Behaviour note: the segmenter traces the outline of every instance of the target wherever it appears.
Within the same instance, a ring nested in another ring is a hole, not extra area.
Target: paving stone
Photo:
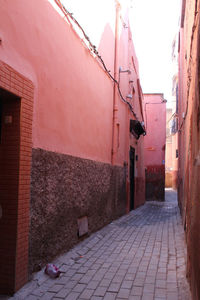
[[[131,291],[131,295],[138,296],[142,296],[143,291],[143,287],[140,287],[134,286]]]
[[[99,296],[103,297],[105,295],[107,288],[105,287],[98,287],[94,292],[93,296],[94,295],[95,296]]]
[[[143,293],[142,298],[142,300],[154,300],[154,294],[152,293]]]
[[[98,273],[94,275],[92,279],[97,281],[101,281],[104,277],[104,273]],[[105,276],[105,278],[106,278],[106,277]],[[111,276],[111,278],[112,278],[112,277]]]
[[[64,284],[64,285],[68,283],[71,279],[71,277],[65,276],[59,276],[61,277],[57,278],[56,282],[58,283],[56,284]],[[45,285],[43,283],[43,285],[41,287]]]
[[[99,286],[103,286],[108,287],[110,285],[111,281],[111,279],[102,279],[100,283],[99,282]]]
[[[55,297],[63,299],[65,299],[65,298],[71,291],[71,289],[68,289],[64,288],[60,290],[55,296]]]
[[[84,275],[79,273],[75,273],[71,278],[70,280],[75,281],[79,281]]]
[[[32,290],[32,295],[37,296],[39,297],[43,295],[45,291],[46,292],[49,288],[47,286],[45,290],[41,290],[40,288],[33,291]]]
[[[108,292],[104,295],[103,299],[106,300],[115,300],[117,295],[116,293]]]
[[[166,289],[156,288],[155,291],[155,296],[158,297],[162,298],[166,298]]]
[[[108,289],[109,292],[118,292],[120,289],[121,283],[111,283]]]
[[[71,269],[68,270],[65,274],[65,276],[69,276],[69,277],[73,276],[76,272],[76,270],[71,268]]]
[[[115,277],[115,273],[113,272],[109,272],[104,275],[104,279],[113,279]]]
[[[93,279],[92,277],[94,277],[92,276],[96,274],[96,270],[88,270],[85,274],[85,276],[91,277]]]
[[[74,300],[78,299],[80,294],[78,293],[72,292],[71,291],[69,295],[68,293],[68,296],[64,299],[67,300]]]
[[[100,281],[90,281],[87,286],[87,289],[91,289],[95,290],[100,283],[98,282]]]
[[[81,242],[70,251],[55,260],[64,273],[57,279],[52,279],[45,275],[41,271],[36,274],[32,283],[22,289],[9,299],[16,300],[57,299],[77,300],[75,299],[96,300],[104,299],[107,300],[122,300],[126,299],[133,300],[190,300],[190,292],[185,276],[185,254],[184,231],[182,226],[178,207],[176,202],[168,196],[169,192],[166,192],[166,202],[155,202],[149,201],[144,205],[108,225]]]
[[[123,289],[121,288],[118,293],[117,297],[120,298],[124,299],[128,299],[130,294],[130,289]]]
[[[79,292],[80,293],[85,289],[86,285],[84,284],[77,284],[73,289],[74,292]]]
[[[167,296],[167,300],[178,300],[178,292],[174,293],[169,293],[168,291]]]
[[[145,283],[155,283],[155,279],[156,280],[155,276],[147,276],[145,279]]]
[[[133,281],[135,278],[135,274],[126,274],[124,278],[125,282],[126,280],[129,281]]]
[[[133,283],[133,286],[142,286],[143,288],[144,284],[144,281],[146,280],[142,279],[135,279]]]
[[[38,297],[33,295],[29,295],[27,298],[27,300],[38,300]]]
[[[164,280],[156,280],[155,286],[157,287],[155,288],[166,288],[166,281]]]
[[[94,290],[89,289],[85,289],[80,296],[80,299],[91,299],[92,296],[94,292]]]
[[[77,271],[77,273],[84,274],[88,271],[88,267],[84,267],[82,265]]]
[[[178,287],[177,282],[166,282],[167,290],[170,292],[177,291]]]
[[[43,296],[38,299],[44,300],[48,300],[53,299],[53,297],[57,294],[54,293],[46,292]]]
[[[133,283],[133,281],[124,280],[122,283],[121,288],[124,288],[127,289],[125,288],[130,289],[132,287]]]
[[[74,287],[77,283],[77,281],[72,281],[70,280],[65,284],[64,288],[66,288],[70,289],[74,288]]]
[[[87,275],[83,276],[80,280],[79,283],[82,283],[85,284],[83,283],[87,284],[92,280],[92,276],[85,276]]]
[[[145,284],[143,287],[144,294],[145,293],[154,293],[155,285],[153,284]]]
[[[161,280],[166,280],[167,276],[167,274],[165,273],[157,273],[156,279]],[[172,281],[176,278],[171,279],[171,277],[169,277],[169,282],[174,282]]]
[[[121,265],[120,268],[116,273],[116,276],[120,275],[118,276],[122,275],[120,276],[125,276],[127,273],[127,268],[126,270],[122,269],[121,270]]]
[[[59,284],[55,284],[47,290],[50,292],[54,292],[57,293],[59,291],[65,286],[60,284]]]
[[[124,277],[125,276],[119,276],[121,275],[117,276],[114,276],[112,280],[112,282],[119,283],[121,283],[123,281]]]
[[[141,296],[129,296],[129,298],[127,299],[132,300],[141,300]]]

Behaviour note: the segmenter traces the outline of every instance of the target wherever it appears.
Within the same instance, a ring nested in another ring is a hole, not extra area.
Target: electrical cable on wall
[[[73,16],[73,14],[68,11],[61,2],[60,0],[54,0],[55,2],[62,11],[63,13],[66,17],[69,23],[71,24],[69,18],[76,24],[81,31],[85,38],[89,44],[90,48],[90,52],[91,51],[97,56],[101,63],[105,71],[117,86],[120,97],[123,102],[127,104],[130,110],[136,119],[136,120],[140,121],[139,120],[136,114],[133,109],[132,105],[123,97],[120,87],[119,82],[115,79],[107,68],[102,58],[98,52],[95,45],[93,45],[89,38],[86,34],[84,30],[79,23]]]

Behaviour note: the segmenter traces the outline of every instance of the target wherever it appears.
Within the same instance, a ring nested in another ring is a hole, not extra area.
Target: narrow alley
[[[104,300],[200,300],[200,131],[200,0],[100,0],[23,0],[5,1],[1,2],[0,17],[0,300],[81,299]],[[55,264],[62,273],[54,280],[43,271],[49,262]]]
[[[184,233],[176,197],[176,192],[171,189],[166,189],[165,196],[165,202],[155,202],[149,201],[144,205],[113,222],[99,231],[93,234],[71,250],[65,254],[57,258],[54,262],[63,272],[59,278],[55,279],[51,279],[44,273],[44,269],[34,275],[33,280],[26,285],[12,297],[7,299],[31,300],[44,299],[48,300],[53,299],[65,299],[69,300],[82,299],[101,300],[99,299],[111,300],[115,299],[120,300],[124,299],[135,300],[190,300],[189,289],[185,276],[185,263],[186,249],[184,239]]]

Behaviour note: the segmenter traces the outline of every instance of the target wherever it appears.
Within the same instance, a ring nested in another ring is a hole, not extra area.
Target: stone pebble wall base
[[[30,223],[29,246],[29,272],[31,273],[37,269],[39,265],[43,265],[47,262],[51,261],[56,255],[68,250],[74,245],[79,242],[78,233],[77,219],[84,216],[88,217],[89,234],[97,230],[122,215],[126,213],[126,183],[125,178],[126,174],[124,167],[114,166],[108,164],[43,150],[41,149],[32,149],[31,193]]]

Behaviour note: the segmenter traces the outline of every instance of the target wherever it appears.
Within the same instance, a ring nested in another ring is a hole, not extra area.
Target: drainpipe
[[[112,134],[112,142],[111,159],[111,163],[112,165],[116,164],[117,156],[117,117],[118,107],[117,103],[118,91],[117,85],[114,82],[113,95],[113,115]],[[115,41],[114,60],[114,77],[116,81],[118,81],[119,73],[119,62],[118,64],[119,58],[118,60],[119,54],[119,21],[120,5],[118,1],[119,0],[115,0],[116,8],[115,30]]]

